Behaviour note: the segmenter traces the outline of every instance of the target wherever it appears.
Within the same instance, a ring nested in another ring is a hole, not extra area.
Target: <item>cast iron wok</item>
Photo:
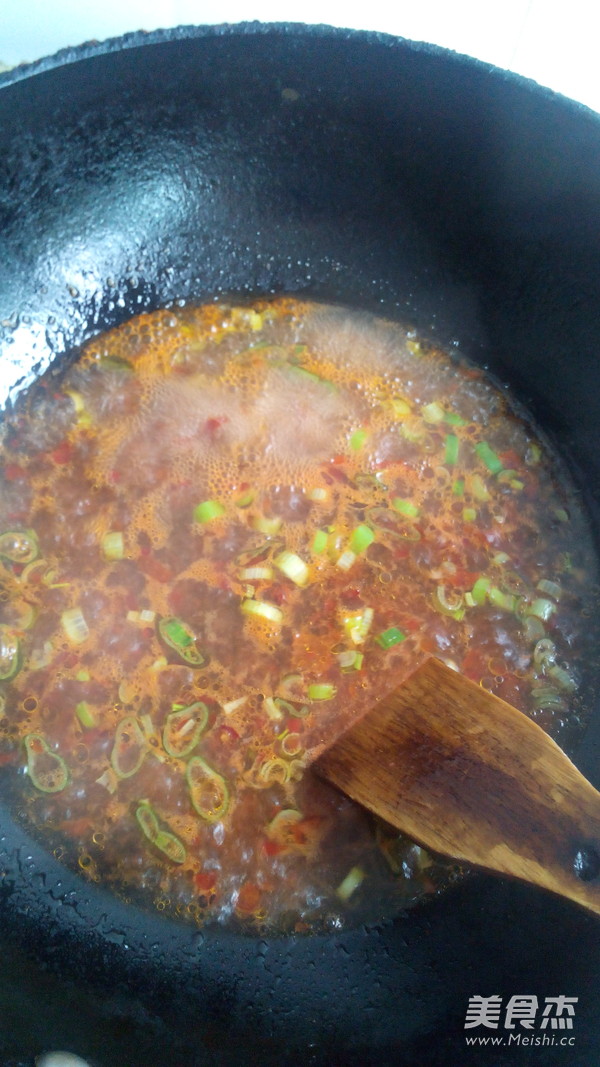
[[[90,336],[139,312],[173,302],[291,291],[404,319],[492,368],[537,417],[571,466],[597,523],[600,492],[600,121],[597,116],[526,82],[457,56],[385,37],[312,28],[253,26],[179,30],[84,47],[2,77],[0,92],[0,373],[3,404],[52,362],[58,364]],[[420,1064],[521,1064],[600,1064],[600,922],[548,895],[500,880],[477,878],[392,923],[305,939],[265,940],[188,927],[147,915],[59,867],[4,809],[0,819],[0,913],[5,942],[0,990],[3,1064],[27,1063],[44,1047],[70,1047],[102,1067],[174,1064]],[[469,996],[579,996],[573,1031],[554,1033],[575,1043],[558,1047],[468,1049],[463,1030]],[[574,760],[599,785],[600,715],[596,713]]]

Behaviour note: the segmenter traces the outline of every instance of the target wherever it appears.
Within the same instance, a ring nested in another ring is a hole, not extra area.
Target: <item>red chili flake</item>
[[[75,667],[79,662],[79,658],[77,654],[73,653],[68,653],[64,662],[64,666],[68,669]]]
[[[286,724],[286,728],[291,732],[296,732],[302,729],[302,720],[297,718],[289,718]]]
[[[202,871],[195,874],[193,879],[195,888],[198,893],[209,893],[214,890],[217,880],[217,874],[213,871]]]
[[[59,829],[70,836],[76,838],[82,837],[90,830],[93,824],[91,820],[87,817],[80,817],[80,818],[63,821],[59,825]]]
[[[263,850],[267,856],[273,857],[279,854],[282,850],[283,846],[269,839],[265,839],[262,844]]]
[[[109,480],[113,483],[117,483],[121,481],[122,477],[122,473],[116,469],[112,469],[109,474]]]
[[[73,445],[68,441],[63,441],[59,446],[50,453],[53,460],[57,465],[65,465],[70,461],[73,455],[74,451]]]
[[[258,886],[250,882],[246,882],[241,887],[236,905],[236,910],[243,913],[251,913],[256,911],[259,906],[261,898],[261,892]]]
[[[27,478],[27,474],[26,470],[17,464],[9,463],[4,468],[4,475],[7,481],[13,481],[24,480]]]
[[[141,571],[151,578],[163,583],[169,582],[173,576],[173,570],[159,560],[152,556],[148,556],[139,560],[139,567]]]
[[[522,458],[513,450],[508,450],[498,454],[503,464],[505,469],[517,469],[522,466]]]
[[[205,432],[209,437],[214,438],[220,427],[230,421],[228,416],[222,416],[218,417],[213,417],[206,420],[204,427]]]
[[[227,725],[224,725],[219,728],[218,734],[219,740],[223,743],[234,743],[240,740],[240,736],[235,729]]]

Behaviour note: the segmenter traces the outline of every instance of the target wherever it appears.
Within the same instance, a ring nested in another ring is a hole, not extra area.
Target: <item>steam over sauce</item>
[[[582,678],[595,563],[585,520],[553,457],[499,389],[474,367],[453,360],[395,324],[338,308],[282,299],[246,307],[218,305],[144,315],[91,342],[62,378],[49,373],[21,399],[3,423],[0,445],[0,671],[3,783],[21,813],[59,858],[132,899],[200,922],[210,918],[266,930],[311,930],[376,919],[453,881],[458,870],[375,820],[306,770],[325,745],[399,683],[426,655],[436,655],[532,716],[560,739],[582,716]]]

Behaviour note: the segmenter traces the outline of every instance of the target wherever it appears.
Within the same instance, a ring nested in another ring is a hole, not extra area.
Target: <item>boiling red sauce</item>
[[[581,669],[595,564],[586,522],[555,458],[499,389],[478,370],[431,347],[398,325],[342,309],[285,299],[243,307],[217,305],[144,315],[93,341],[59,380],[49,374],[27,393],[3,424],[1,445],[0,546],[2,719],[4,778],[29,822],[63,860],[132,899],[202,922],[208,918],[272,930],[311,930],[378,918],[449,883],[458,872],[371,817],[311,774],[310,764],[328,742],[394,687],[427,655],[437,655],[558,733],[581,717]]]

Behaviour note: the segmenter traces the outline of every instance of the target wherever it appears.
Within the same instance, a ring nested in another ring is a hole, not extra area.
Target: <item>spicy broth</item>
[[[336,308],[282,298],[242,308],[223,304],[146,314],[91,342],[61,378],[47,373],[5,418],[0,446],[1,750],[5,781],[28,821],[64,861],[130,897],[190,918],[300,931],[375,919],[448,884],[458,870],[389,829],[310,774],[310,763],[335,736],[394,687],[427,655],[436,655],[524,711],[558,737],[582,718],[582,683],[595,563],[586,520],[555,458],[503,393],[478,368],[452,359],[396,324]]]

